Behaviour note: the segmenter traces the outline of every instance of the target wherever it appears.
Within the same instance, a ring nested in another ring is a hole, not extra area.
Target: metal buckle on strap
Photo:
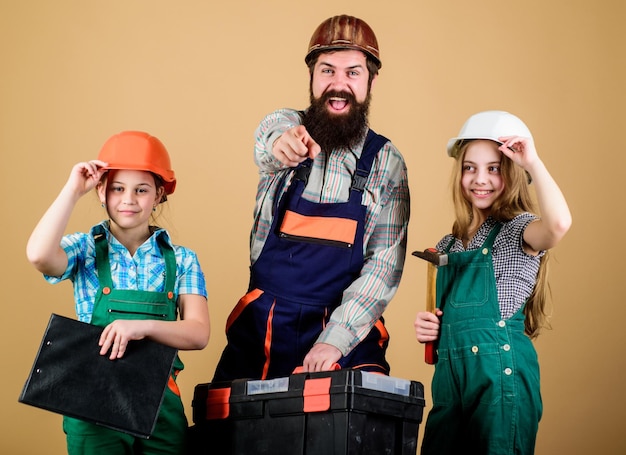
[[[311,167],[312,161],[309,159],[300,164],[295,170],[294,178],[303,181],[306,186],[309,176],[311,171]]]
[[[357,169],[353,178],[352,189],[361,192],[363,192],[369,173],[365,171],[358,169]]]

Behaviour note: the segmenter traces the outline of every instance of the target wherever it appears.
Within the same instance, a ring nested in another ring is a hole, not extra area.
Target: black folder
[[[58,315],[52,314],[31,370],[18,401],[33,406],[111,428],[144,438],[152,434],[177,352],[176,349],[147,339],[130,342],[122,359],[113,360],[99,354],[98,340],[104,328]]]

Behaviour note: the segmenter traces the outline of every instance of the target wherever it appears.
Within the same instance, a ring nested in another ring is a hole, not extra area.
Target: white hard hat
[[[449,140],[447,146],[447,152],[449,156],[456,157],[459,151],[460,142],[463,140],[478,139],[487,139],[500,143],[498,138],[504,136],[519,136],[532,138],[530,131],[523,121],[514,115],[504,111],[492,110],[477,113],[471,116],[465,123],[461,129],[458,136]]]

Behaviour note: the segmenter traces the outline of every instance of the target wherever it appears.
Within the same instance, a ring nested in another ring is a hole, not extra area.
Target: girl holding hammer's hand
[[[537,154],[530,131],[518,117],[503,111],[488,111],[475,114],[466,121],[458,136],[449,141],[447,151],[456,160],[453,175],[453,198],[456,217],[451,234],[445,236],[436,246],[437,251],[447,255],[448,264],[437,269],[437,313],[419,312],[414,324],[417,340],[422,343],[438,342],[437,359],[432,384],[433,406],[427,419],[421,453],[442,455],[464,453],[468,450],[476,454],[532,454],[542,410],[537,354],[531,341],[548,322],[544,309],[547,297],[547,251],[558,243],[570,228],[571,217],[565,197]],[[529,190],[531,181],[534,186],[539,210],[534,209]]]

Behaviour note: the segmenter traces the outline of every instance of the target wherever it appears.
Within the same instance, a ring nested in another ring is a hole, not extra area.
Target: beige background
[[[30,231],[64,183],[73,163],[94,158],[108,136],[125,129],[142,129],[159,137],[170,151],[179,183],[160,222],[171,230],[175,241],[197,250],[207,277],[213,333],[205,351],[181,353],[187,367],[179,380],[189,416],[194,384],[209,381],[225,340],[223,329],[226,317],[247,286],[248,236],[258,173],[252,161],[253,131],[263,116],[278,107],[307,107],[308,75],[302,59],[312,30],[325,18],[345,12],[365,19],[378,35],[383,67],[373,95],[371,126],[391,139],[407,159],[412,197],[409,251],[429,247],[449,230],[452,217],[448,186],[450,162],[443,148],[469,115],[483,109],[506,109],[522,117],[533,132],[539,151],[569,200],[575,221],[569,234],[555,250],[551,279],[554,298],[553,328],[535,343],[540,357],[545,411],[536,445],[538,454],[620,454],[626,452],[624,382],[625,354],[623,283],[624,159],[625,3],[620,0],[563,0],[341,1],[246,0],[241,2],[129,0],[0,0],[0,125],[2,237],[5,243],[0,272],[0,285],[5,291],[0,334],[5,366],[0,397],[0,452],[8,454],[59,454],[65,452],[60,416],[16,402],[51,312],[73,316],[71,284],[49,286],[27,262],[23,251]],[[414,339],[412,321],[424,302],[425,265],[409,255],[401,288],[385,314],[392,337],[389,354],[393,375],[424,382],[429,404],[432,367],[423,364],[423,348]],[[104,216],[95,196],[87,195],[77,206],[68,231],[86,230]]]

